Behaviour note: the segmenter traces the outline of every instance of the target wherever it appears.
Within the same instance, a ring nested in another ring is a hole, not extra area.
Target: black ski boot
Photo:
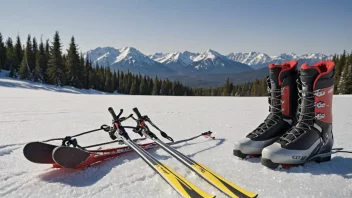
[[[298,165],[303,164],[309,161],[315,161],[319,162],[328,161],[331,159],[331,150],[333,145],[332,122],[332,103],[334,84],[333,80],[334,76],[334,61],[324,61],[316,63],[314,66],[308,66],[307,64],[303,64],[300,70],[299,78],[297,81],[299,93],[299,114],[298,123],[289,130],[273,144],[263,149],[261,163],[270,168],[275,168],[281,165],[286,168],[292,165]]]
[[[298,97],[296,81],[297,77],[297,69],[296,71],[297,61],[290,61],[280,65],[270,64],[269,67],[270,75],[267,83],[268,87],[269,95],[268,99],[269,103],[269,114],[262,124],[259,125],[255,130],[250,133],[243,139],[235,143],[233,154],[241,158],[259,156],[260,156],[263,148],[273,143],[289,129],[294,124],[297,107],[297,99]]]

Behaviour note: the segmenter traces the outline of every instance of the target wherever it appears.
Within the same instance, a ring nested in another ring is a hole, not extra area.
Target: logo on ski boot
[[[305,160],[307,156],[292,156],[292,159],[299,160]]]

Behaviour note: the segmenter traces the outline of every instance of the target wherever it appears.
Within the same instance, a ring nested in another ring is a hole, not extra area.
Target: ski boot
[[[255,130],[250,133],[243,139],[235,143],[233,154],[241,158],[250,157],[255,157],[260,156],[263,148],[273,143],[289,129],[294,124],[297,108],[297,99],[298,97],[296,81],[297,77],[297,72],[296,68],[298,61],[290,61],[280,65],[270,64],[269,67],[270,74],[267,80],[268,90],[269,115],[267,117]]]
[[[302,65],[299,73],[299,77],[297,81],[299,93],[299,110],[298,123],[289,130],[273,144],[263,149],[261,163],[270,168],[276,168],[281,164],[283,168],[287,168],[293,165],[299,165],[304,164],[309,161],[315,161],[319,162],[328,161],[331,159],[331,150],[333,145],[332,120],[332,103],[334,84],[333,80],[334,76],[334,61],[323,61],[317,63],[313,66],[309,66],[305,64]]]

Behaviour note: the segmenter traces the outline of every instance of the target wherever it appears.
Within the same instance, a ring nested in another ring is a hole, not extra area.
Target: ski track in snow
[[[0,157],[4,156],[5,155],[11,154],[14,151],[22,147],[17,145],[22,145],[20,144],[14,144],[12,145],[8,145],[0,146]]]
[[[22,83],[21,87],[2,86],[0,80],[0,197],[10,198],[25,197],[35,198],[40,197],[61,198],[82,197],[114,197],[175,198],[180,196],[135,153],[130,153],[81,170],[53,169],[50,165],[34,164],[26,160],[22,151],[25,142],[37,141],[66,136],[98,128],[103,124],[110,124],[111,117],[107,110],[110,105],[116,109],[125,108],[124,116],[132,113],[132,107],[139,107],[142,114],[146,114],[161,128],[176,140],[186,138],[210,130],[214,132],[215,140],[201,138],[173,146],[181,152],[247,190],[259,193],[259,197],[352,197],[352,155],[343,153],[335,154],[331,161],[323,163],[309,163],[305,165],[288,169],[271,170],[261,165],[258,158],[242,160],[232,155],[233,144],[238,139],[242,138],[260,124],[267,115],[267,98],[203,97],[164,97],[142,96],[73,94],[38,89],[20,88],[28,86]],[[341,147],[352,151],[351,139],[352,115],[352,96],[334,96],[334,107],[333,105],[335,147]],[[226,197],[225,195],[199,177],[182,164],[161,149],[153,149],[148,151],[157,159],[168,165],[202,189],[220,198]],[[86,145],[109,141],[109,137],[104,133],[99,132],[77,138],[80,144]],[[135,125],[129,120],[125,125]],[[139,137],[133,133],[132,137]]]

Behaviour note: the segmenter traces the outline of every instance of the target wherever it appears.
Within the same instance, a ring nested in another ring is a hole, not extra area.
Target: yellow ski
[[[167,144],[161,141],[154,133],[150,131],[148,127],[145,123],[146,121],[159,131],[163,137],[171,141],[174,141],[166,133],[161,130],[154,124],[152,122],[148,116],[142,116],[137,108],[133,108],[133,112],[134,111],[138,117],[137,123],[140,128],[144,129],[140,132],[150,139],[155,141],[158,145],[170,154],[196,173],[215,187],[226,194],[231,197],[238,198],[254,198],[258,196],[258,194],[251,192],[245,190],[234,184],[233,184],[224,178],[213,172],[209,169],[192,160],[192,159],[184,155],[173,148]]]
[[[180,175],[173,170],[169,167],[164,164],[161,163],[137,144],[130,140],[125,140],[124,142],[129,146],[136,151],[143,160],[161,176],[167,182],[182,196],[186,198],[214,198],[215,196],[209,194],[200,189],[185,178]]]
[[[253,198],[257,197],[258,194],[251,192],[248,191],[232,183],[224,178],[213,172],[204,166],[198,163],[196,163],[192,165],[193,169],[204,178],[215,186],[220,190],[225,193],[231,197],[248,197]]]
[[[213,172],[209,169],[186,156],[176,150],[158,139],[154,139],[154,141],[162,147],[162,148],[173,156],[192,170],[196,172],[196,173],[218,189],[226,194],[231,197],[238,198],[254,198],[258,196],[258,194],[251,192],[248,191],[234,184],[217,174]]]

